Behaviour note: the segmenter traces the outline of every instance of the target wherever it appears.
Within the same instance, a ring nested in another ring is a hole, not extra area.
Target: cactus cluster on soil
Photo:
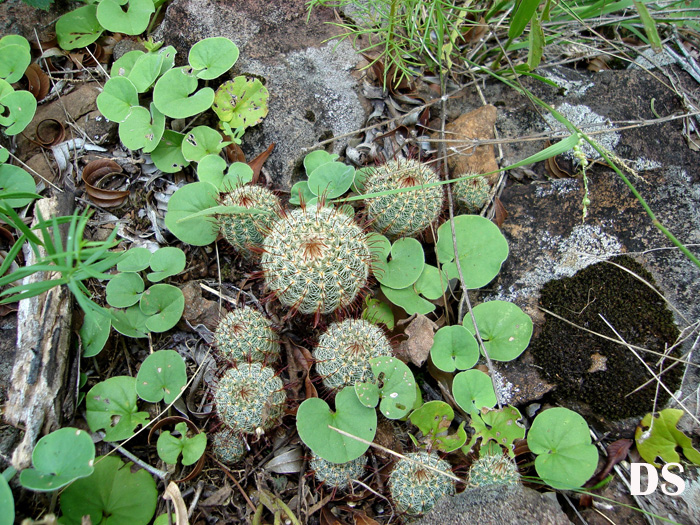
[[[426,465],[451,474],[450,465],[445,461],[440,459],[436,454],[422,451],[405,455],[407,459],[402,459],[397,462],[390,476],[389,483],[391,495],[397,511],[412,515],[419,515],[430,511],[441,498],[454,494],[455,488],[454,480],[425,467]]]
[[[371,254],[365,233],[351,218],[333,208],[318,206],[308,206],[284,213],[275,221],[263,242],[261,263],[267,288],[287,307],[304,314],[327,314],[350,305],[365,287],[370,269]]]
[[[473,463],[469,471],[468,487],[472,488],[489,486],[494,485],[517,485],[520,481],[520,477],[517,466],[508,456],[501,454],[485,454]]]
[[[281,206],[278,198],[269,189],[255,185],[243,185],[224,195],[220,204],[228,206],[241,206],[249,209],[256,208],[270,213],[264,214],[241,214],[229,215],[223,214],[218,217],[221,232],[225,239],[242,255],[248,259],[254,259],[259,256],[259,252],[264,236],[279,213]]]
[[[314,471],[316,479],[321,482],[326,486],[331,488],[342,489],[346,488],[350,483],[352,479],[359,479],[364,475],[364,471],[367,461],[367,457],[363,455],[358,458],[342,464],[330,462],[314,454],[309,464],[310,469]]]
[[[219,461],[227,465],[231,465],[241,460],[247,451],[243,441],[236,432],[229,428],[224,427],[211,436],[211,451]]]
[[[272,363],[279,359],[280,347],[277,336],[272,327],[272,323],[260,312],[248,306],[244,306],[230,312],[220,320],[214,335],[214,341],[219,357],[232,362],[247,361],[265,363]]]
[[[403,188],[412,188],[412,190],[368,199],[366,205],[368,218],[375,230],[391,238],[413,236],[423,231],[439,217],[443,205],[444,193],[442,186],[423,187],[428,184],[439,182],[438,174],[429,165],[412,159],[406,160],[392,160],[381,166],[371,169],[364,184],[364,193],[368,194]]]
[[[458,181],[453,184],[452,192],[455,200],[458,206],[464,209],[469,213],[478,213],[488,203],[491,187],[485,177],[481,176]],[[472,176],[477,174],[475,173],[466,173],[458,177]]]
[[[275,375],[274,370],[259,363],[239,363],[235,366],[226,371],[219,380],[217,389],[214,397],[218,414],[223,423],[235,431],[246,433],[253,433],[266,430],[277,424],[283,415],[286,399],[286,395],[281,379]]]
[[[313,355],[316,362],[316,370],[323,379],[324,385],[330,389],[339,389],[347,385],[353,385],[359,381],[372,380],[372,374],[369,359],[381,356],[392,355],[392,350],[389,342],[381,328],[363,319],[350,319],[337,323],[332,323],[320,338]]]

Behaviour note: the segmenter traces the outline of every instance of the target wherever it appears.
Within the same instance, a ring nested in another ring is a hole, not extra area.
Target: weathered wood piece
[[[71,390],[65,386],[69,372],[69,344],[71,332],[72,297],[66,286],[58,286],[36,297],[21,300],[18,308],[17,349],[4,416],[7,422],[16,426],[24,427],[25,433],[22,441],[12,455],[12,465],[18,470],[31,466],[31,452],[41,433],[47,433],[58,428],[63,418],[62,411],[64,400]],[[50,199],[43,199],[35,203],[43,218],[72,214],[74,207],[74,197],[64,193]],[[42,281],[61,277],[58,272],[39,272],[26,278],[23,283]],[[31,249],[26,245],[24,250],[26,265],[34,264],[37,258]],[[37,223],[36,215],[33,224]]]

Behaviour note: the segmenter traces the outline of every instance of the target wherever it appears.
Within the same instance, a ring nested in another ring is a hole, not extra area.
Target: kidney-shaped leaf
[[[124,33],[130,35],[138,35],[144,32],[147,28],[150,21],[150,15],[155,12],[154,0],[100,0],[97,8],[96,15],[98,20],[102,26],[109,31],[117,33]]]
[[[184,158],[189,161],[199,162],[204,157],[210,154],[217,154],[227,145],[223,141],[219,132],[207,126],[197,126],[187,133],[184,138],[182,144],[182,153]]]
[[[104,347],[109,337],[111,329],[111,320],[108,315],[95,312],[95,315],[90,316],[86,316],[80,331],[80,335],[83,351],[83,358],[92,357],[98,354]]]
[[[308,176],[308,187],[311,192],[317,196],[332,199],[340,196],[350,189],[354,178],[355,171],[353,167],[339,162],[329,162],[318,167]]]
[[[412,409],[416,399],[416,384],[413,374],[406,364],[393,357],[381,356],[369,360],[374,376],[378,380],[379,388],[379,394],[381,398],[379,409],[384,416],[390,419],[400,419],[407,415]]]
[[[31,55],[28,46],[20,44],[10,44],[4,45],[0,40],[0,77],[10,83],[14,83],[20,80],[31,62]]]
[[[124,76],[128,77],[137,61],[146,54],[140,50],[132,50],[123,55],[113,63],[110,72],[111,77],[118,76]]]
[[[13,525],[15,521],[15,512],[14,497],[11,489],[7,481],[4,476],[0,476],[0,525]]]
[[[4,95],[0,100],[0,109],[5,108],[3,113],[8,113],[0,116],[0,125],[8,126],[3,132],[8,135],[16,135],[23,131],[31,121],[35,115],[37,104],[37,100],[30,92],[21,90]]]
[[[174,193],[168,203],[168,209],[165,219],[166,226],[177,238],[186,243],[198,246],[203,246],[215,241],[218,234],[218,230],[215,221],[212,217],[202,216],[187,220],[183,220],[191,215],[216,206],[218,194],[217,188],[208,182],[197,182],[184,186]]]
[[[121,272],[138,272],[144,270],[149,266],[152,254],[148,249],[141,247],[131,248],[124,252],[117,263],[117,269]]]
[[[230,39],[223,37],[210,37],[202,40],[194,44],[190,50],[188,58],[189,63],[195,71],[197,77],[206,80],[215,79],[227,71],[234,65],[238,58],[239,54],[239,49]]]
[[[61,48],[65,50],[70,50],[85,47],[97,40],[103,31],[103,27],[96,17],[97,5],[93,4],[76,9],[65,14],[58,19],[55,26],[55,30],[58,43]]]
[[[477,414],[484,407],[491,408],[496,405],[497,400],[491,378],[485,373],[474,369],[461,372],[454,377],[453,384],[453,395],[458,405],[466,412],[473,415]]]
[[[128,77],[137,89],[139,93],[145,93],[153,84],[159,76],[164,59],[163,55],[155,53],[140,54],[129,70]]]
[[[165,129],[165,117],[151,102],[150,111],[143,107],[139,106],[132,107],[130,113],[123,122],[119,124],[118,130],[120,139],[126,147],[133,150],[137,150],[143,148],[144,153],[150,153],[159,145]]]
[[[139,305],[134,305],[124,310],[112,310],[113,317],[112,324],[116,331],[128,337],[139,338],[147,337],[148,329],[146,326],[147,316],[142,313]]]
[[[68,484],[77,479],[89,476],[93,473],[93,463],[95,456],[95,447],[89,433],[75,428],[66,427],[57,430],[41,438],[36,444],[32,453],[32,460],[33,468],[23,470],[20,474],[20,482],[23,487],[36,491],[54,491]]]
[[[397,290],[392,288],[381,285],[380,287],[385,296],[394,304],[404,309],[408,315],[418,314],[427,315],[435,310],[435,305],[422,297],[415,292],[412,286]]]
[[[457,325],[445,326],[441,328],[435,333],[430,353],[433,364],[439,369],[446,372],[454,372],[456,369],[461,370],[466,370],[471,368],[477,363],[479,356],[479,351],[478,344],[472,335],[463,326]]]
[[[145,424],[149,416],[147,412],[138,412],[136,388],[136,379],[128,376],[115,376],[97,384],[89,391],[86,397],[86,405],[87,421],[91,431],[96,433],[99,429],[105,431],[104,441],[117,441],[129,438],[133,435],[137,426]]]
[[[145,287],[143,280],[137,273],[120,273],[113,277],[106,286],[106,299],[109,304],[116,308],[125,308],[136,304],[140,299]]]
[[[109,79],[104,85],[103,92],[99,94],[96,100],[98,109],[108,119],[119,123],[124,122],[131,112],[133,107],[139,106],[138,92],[133,83],[126,77],[117,76]]]
[[[214,92],[211,88],[205,87],[197,91],[198,80],[188,67],[179,67],[168,70],[157,82],[153,92],[153,101],[158,109],[167,116],[173,118],[186,118],[208,110],[214,101]]]
[[[153,272],[146,275],[151,282],[157,282],[169,277],[177,274],[184,270],[186,263],[186,257],[183,251],[178,248],[172,247],[163,247],[156,251],[152,256],[150,260],[150,265]]]
[[[660,411],[657,415],[648,414],[642,419],[635,432],[635,439],[638,451],[644,460],[658,468],[663,466],[657,462],[657,457],[661,458],[667,463],[676,463],[680,462],[679,450],[682,450],[686,458],[696,465],[700,465],[700,452],[693,447],[692,439],[676,427],[683,414],[683,410],[668,408]]]
[[[379,402],[379,389],[377,385],[373,383],[356,382],[355,385],[355,392],[360,402],[365,406],[369,408],[375,408]]]
[[[376,432],[377,420],[376,410],[365,406],[360,402],[352,386],[348,386],[337,393],[335,401],[336,409],[334,413],[323,399],[311,398],[304,401],[300,406],[297,413],[297,430],[302,441],[316,454],[333,463],[345,463],[361,456],[368,449],[369,445],[333,430],[330,426],[336,428],[369,442],[373,440]]]
[[[395,289],[402,289],[410,286],[418,280],[421,275],[425,264],[423,248],[418,240],[411,238],[403,238],[398,240],[393,244],[390,252],[391,260],[379,261],[376,265],[375,275],[378,281],[385,286]]]
[[[168,330],[175,326],[180,319],[184,310],[184,297],[182,291],[177,287],[167,284],[157,284],[150,287],[147,291],[143,293],[140,299],[140,307],[142,312],[148,317],[146,321],[146,326],[149,331],[156,332],[163,332]]]
[[[145,359],[138,372],[136,379],[136,390],[139,397],[144,400],[153,403],[163,400],[168,404],[173,402],[187,383],[186,365],[182,357],[175,350],[160,350],[151,354]]]
[[[151,153],[151,157],[157,168],[166,173],[175,173],[186,167],[190,163],[182,156],[182,143],[185,135],[171,130],[165,130],[159,143]]]
[[[477,305],[473,310],[475,320],[485,347],[491,359],[499,361],[510,361],[517,358],[528,346],[533,330],[532,320],[516,304],[506,301],[494,300]],[[470,316],[464,316],[464,326],[471,334],[475,334],[473,323]]]
[[[32,176],[23,169],[13,165],[7,164],[0,164],[0,200],[12,208],[18,208],[24,206],[33,200],[31,197],[15,198],[11,198],[7,199],[3,198],[3,194],[22,193],[36,193],[36,184]]]
[[[528,448],[537,456],[535,460],[535,467],[538,474],[547,484],[558,489],[569,489],[581,487],[594,473],[597,467],[598,459],[598,453],[596,447],[592,445],[588,425],[582,416],[571,410],[561,407],[556,407],[544,411],[537,415],[528,434]]]
[[[308,153],[304,158],[303,163],[308,178],[318,167],[319,167],[325,164],[333,162],[340,157],[336,154],[331,154],[324,150],[320,149]]]

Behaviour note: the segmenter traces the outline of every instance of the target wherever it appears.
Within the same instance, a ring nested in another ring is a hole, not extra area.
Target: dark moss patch
[[[634,394],[626,396],[653,377],[627,347],[586,332],[548,314],[543,330],[529,348],[547,380],[557,385],[556,396],[562,400],[569,399],[587,403],[596,413],[613,420],[642,415],[653,410],[653,401],[658,386],[655,381]],[[578,272],[572,277],[549,282],[541,290],[540,305],[577,325],[612,338],[618,339],[601,317],[605,318],[628,343],[661,353],[676,341],[679,334],[671,313],[660,296],[629,273],[609,263],[602,262],[590,266]],[[655,285],[650,273],[627,255],[610,259],[635,273],[651,284]],[[663,382],[673,392],[679,387],[684,367],[678,365],[663,374]],[[655,373],[659,373],[658,356],[645,352],[637,351]],[[670,396],[659,387],[657,404],[662,407]],[[663,367],[667,368],[673,362],[665,359]],[[674,351],[673,356],[678,357],[680,352]]]

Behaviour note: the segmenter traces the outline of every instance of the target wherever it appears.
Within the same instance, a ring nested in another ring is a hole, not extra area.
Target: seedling
[[[464,429],[465,422],[461,423],[454,434],[447,434],[454,418],[454,411],[448,404],[442,401],[429,401],[412,412],[409,418],[410,422],[418,428],[423,437],[419,440],[411,434],[408,434],[416,446],[430,450],[436,449],[445,452],[451,452],[461,447],[467,439],[467,435]]]
[[[182,392],[187,382],[187,375],[185,362],[178,352],[171,350],[159,350],[149,355],[142,364],[136,377],[136,393],[143,400],[152,403],[163,401],[168,404],[172,403]]]
[[[137,403],[136,378],[125,376],[115,376],[97,384],[89,391],[86,397],[86,419],[91,431],[96,432],[100,430],[105,430],[104,440],[109,442],[123,440],[131,437],[138,426],[147,423],[149,415],[147,412],[138,412]]]
[[[687,459],[696,465],[700,465],[700,453],[692,446],[692,440],[676,427],[683,414],[683,410],[667,408],[661,411],[657,415],[647,414],[640,423],[635,432],[635,440],[639,453],[645,461],[659,468],[662,466],[657,462],[657,458],[661,458],[665,463],[677,463],[681,460],[678,451],[679,447]]]
[[[499,361],[511,361],[519,357],[529,344],[533,329],[533,323],[529,316],[513,303],[504,301],[494,300],[477,305],[473,310],[474,317],[485,348],[490,358]],[[465,328],[474,336],[475,332],[471,316],[466,316],[463,323]]]
[[[453,384],[453,395],[458,405],[466,412],[473,416],[478,414],[483,407],[491,408],[496,405],[497,400],[491,378],[486,374],[479,370],[473,369],[461,372],[454,377]]]
[[[198,433],[191,437],[188,437],[188,425],[182,422],[175,425],[175,431],[179,433],[180,437],[173,436],[170,431],[165,431],[160,434],[157,443],[157,451],[160,458],[166,463],[173,465],[177,464],[179,458],[182,453],[182,465],[187,466],[192,465],[198,461],[206,449],[207,441],[206,434],[202,433]]]

